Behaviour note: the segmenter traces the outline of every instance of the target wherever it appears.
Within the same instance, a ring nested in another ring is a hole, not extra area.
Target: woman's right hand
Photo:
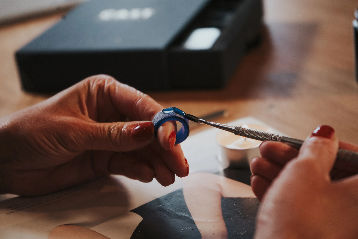
[[[257,217],[256,238],[356,238],[358,234],[358,175],[352,176],[336,181],[331,180],[330,173],[334,164],[339,144],[334,134],[334,130],[328,126],[323,126],[316,129],[304,143],[299,151],[281,143],[267,142],[263,143],[260,148],[262,157],[254,159],[251,163],[252,178],[251,183],[253,191],[262,202]],[[358,146],[341,143],[345,148],[358,151]],[[350,172],[345,175],[353,174]]]

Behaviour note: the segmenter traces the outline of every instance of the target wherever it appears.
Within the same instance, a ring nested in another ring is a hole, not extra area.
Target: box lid
[[[182,28],[184,28],[206,4],[209,0],[92,0],[80,5],[65,16],[63,20],[31,42],[21,50],[30,51],[43,52],[52,51],[66,51],[111,50],[141,50],[145,49],[152,50],[165,48]]]

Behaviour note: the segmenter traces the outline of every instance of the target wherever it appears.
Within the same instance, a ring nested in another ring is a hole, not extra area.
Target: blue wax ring
[[[154,125],[155,134],[157,135],[158,130],[161,125],[168,121],[174,121],[179,122],[183,125],[182,126],[176,133],[176,140],[175,144],[179,144],[185,140],[189,135],[189,125],[188,120],[183,117],[183,116],[176,113],[174,111],[170,112],[165,112],[159,111],[155,116],[152,121]]]

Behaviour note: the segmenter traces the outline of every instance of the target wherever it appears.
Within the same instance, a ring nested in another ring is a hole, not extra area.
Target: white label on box
[[[207,28],[199,28],[194,30],[190,35],[186,41],[185,40],[184,46],[186,49],[197,50],[210,49],[214,44],[221,33],[219,29],[214,27],[211,27]]]

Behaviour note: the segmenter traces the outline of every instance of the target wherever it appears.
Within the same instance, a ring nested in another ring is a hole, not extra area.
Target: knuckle
[[[141,109],[145,112],[147,112],[147,115],[151,117],[155,117],[154,116],[158,111],[158,107],[152,107],[155,106],[160,106],[160,108],[162,108],[159,104],[155,102],[153,98],[146,94],[139,91],[137,91],[137,99],[134,106],[135,107],[139,109]]]
[[[117,83],[117,80],[111,76],[107,75],[94,75],[96,76],[91,76],[87,78],[84,79],[81,83],[86,86],[91,90],[96,89],[104,89],[108,87],[108,86],[112,84]]]
[[[107,128],[107,135],[110,140],[111,144],[114,146],[118,146],[122,145],[125,141],[125,136],[128,135],[128,131],[127,127],[123,127],[119,124],[114,124]]]
[[[256,159],[252,161],[251,168],[252,173],[255,174],[261,175],[267,178],[271,178],[276,177],[276,173],[280,171],[281,169],[274,163],[265,158],[256,158]]]
[[[328,147],[331,145],[332,142],[333,141],[327,138],[319,137],[310,137],[312,138],[308,139],[307,145],[310,149],[315,148],[315,149],[324,148],[326,150],[332,151],[332,147]]]
[[[135,106],[137,107],[141,107],[145,106],[145,102],[149,100],[147,99],[151,98],[146,94],[138,90],[136,90],[136,93],[135,91],[137,98],[135,102]]]
[[[107,81],[116,81],[115,78],[109,75],[103,74],[99,74],[97,75],[91,76],[84,79],[84,81],[90,83],[90,84],[97,83],[95,84]]]
[[[260,163],[260,158],[255,158],[251,160],[250,167],[251,173],[255,174],[260,170],[258,170],[261,166],[260,167],[261,161]]]
[[[327,139],[320,137],[310,137],[308,141],[310,146],[313,147],[319,147],[325,144],[327,140]]]
[[[318,163],[316,162],[315,158],[311,157],[308,157],[304,159],[296,159],[289,163],[288,168],[292,168],[291,169],[299,172],[303,172],[306,175],[315,175],[319,172],[321,171],[321,170]]]
[[[255,158],[251,161],[250,166],[251,172],[254,173],[258,172],[262,167],[263,162],[263,158]]]

